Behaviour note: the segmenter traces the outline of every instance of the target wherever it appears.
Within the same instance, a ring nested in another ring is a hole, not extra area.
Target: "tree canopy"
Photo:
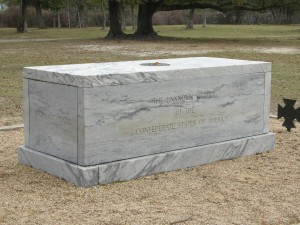
[[[139,7],[138,15],[137,28],[135,35],[155,35],[156,33],[153,28],[152,22],[152,18],[155,12],[160,11],[182,10],[185,9],[204,9],[208,8],[216,10],[222,12],[226,12],[236,10],[265,11],[264,10],[272,8],[277,8],[296,5],[296,4],[300,4],[300,0],[137,0]],[[109,5],[115,7],[110,7],[109,10],[110,15],[114,15],[110,17],[111,22],[110,27],[110,31],[107,37],[116,37],[124,35],[120,25],[120,4],[129,4],[130,0],[109,0]]]
[[[30,5],[35,7],[37,15],[39,28],[43,28],[44,26],[42,15],[42,9],[51,10],[58,13],[61,9],[72,6],[77,10],[77,23],[79,27],[84,26],[83,16],[82,16],[84,8],[101,8],[103,13],[105,12],[104,7],[108,7],[109,13],[110,29],[107,37],[114,37],[125,36],[124,31],[125,27],[124,23],[124,9],[126,6],[131,8],[132,13],[135,6],[138,8],[137,27],[134,35],[157,35],[153,28],[152,19],[155,12],[160,11],[166,11],[190,9],[213,9],[224,13],[234,11],[242,11],[246,10],[255,11],[264,11],[268,9],[284,8],[292,11],[300,7],[300,0],[0,0],[0,2],[12,3],[21,5],[21,23],[19,29],[21,32],[26,31],[26,8]],[[105,18],[103,18],[103,27],[105,27]]]

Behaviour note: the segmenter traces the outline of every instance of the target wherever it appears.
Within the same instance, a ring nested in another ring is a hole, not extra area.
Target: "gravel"
[[[216,162],[202,166],[148,176],[134,180],[87,188],[80,188],[43,172],[17,163],[17,148],[24,143],[23,128],[7,131],[0,131],[0,224],[110,224],[215,224],[258,224],[263,225],[300,224],[300,132],[299,126],[290,133],[281,125],[282,121],[271,119],[271,130],[277,134],[275,150],[262,154],[230,160]]]

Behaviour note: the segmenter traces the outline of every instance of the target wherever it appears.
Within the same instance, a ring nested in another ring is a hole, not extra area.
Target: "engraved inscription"
[[[192,94],[191,93],[182,95],[174,96],[163,98],[153,98],[152,101],[154,104],[163,105],[170,105],[168,106],[180,104],[187,102],[198,102],[202,99],[206,99],[215,98],[217,93],[210,91],[205,92],[201,91],[196,92],[198,93]]]
[[[175,123],[161,124],[145,127],[138,128],[134,131],[136,135],[141,135],[155,133],[167,132],[178,129],[182,129],[186,128],[197,127],[206,125],[219,124],[224,124],[228,122],[230,118],[226,115],[217,115],[219,116],[215,116],[207,118],[202,118],[195,120],[182,121]]]
[[[51,113],[46,113],[39,111],[34,111],[34,114],[36,118],[39,118],[48,120],[55,123],[64,125],[69,126],[71,126],[71,119],[68,118],[64,116],[61,116],[55,115]]]
[[[149,124],[149,126],[139,127],[135,129],[135,135],[144,135],[154,133],[171,132],[178,129],[187,129],[202,126],[217,124],[227,123],[229,119],[227,115],[220,115],[214,116],[202,115],[198,104],[202,99],[209,99],[216,98],[216,92],[212,91],[198,91],[193,94],[192,93],[168,97],[154,98],[150,101],[158,107],[171,107],[171,111],[174,110],[173,116],[175,116],[174,120],[169,122],[169,123]],[[174,108],[171,106],[175,106]]]
[[[216,93],[214,92],[199,92],[201,91],[197,92],[196,98],[198,102],[200,99],[208,99],[216,97]]]
[[[163,124],[152,126],[140,128],[136,129],[136,133],[137,135],[153,133],[169,131],[173,129],[176,129],[176,124],[174,123],[170,123],[172,124]]]
[[[213,117],[209,118],[209,122],[210,124],[215,123],[224,123],[228,121],[228,116],[215,116],[217,117]]]
[[[194,114],[195,112],[195,107],[191,107],[193,108],[180,108],[175,110],[175,115],[179,115],[190,114]]]

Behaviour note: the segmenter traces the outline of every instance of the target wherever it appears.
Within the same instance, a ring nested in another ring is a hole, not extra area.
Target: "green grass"
[[[282,101],[282,97],[292,98],[300,100],[300,26],[268,26],[258,25],[254,26],[210,25],[206,29],[197,24],[194,30],[187,30],[182,26],[156,26],[155,29],[159,35],[167,38],[135,40],[128,39],[122,40],[111,40],[101,39],[108,33],[98,28],[70,29],[29,29],[29,33],[23,34],[17,33],[15,29],[0,29],[0,118],[18,115],[22,114],[22,68],[26,66],[80,63],[133,60],[138,59],[148,59],[174,57],[201,56],[230,58],[267,61],[272,62],[272,101],[271,105],[272,113],[275,113],[277,104]],[[285,52],[267,53],[251,50],[258,48],[271,49],[269,48],[292,49],[292,53]],[[181,55],[183,51],[191,51],[190,55]],[[161,52],[162,50],[167,54],[151,54],[151,52]],[[37,42],[32,39],[52,39]]]
[[[3,39],[58,39],[88,39],[103,38],[107,34],[108,30],[102,30],[101,28],[97,28],[93,27],[95,28],[81,28],[83,29],[74,28],[68,29],[70,28],[52,29],[41,29],[31,28],[25,33],[17,33],[15,28],[1,28],[0,31],[0,40]]]
[[[176,26],[154,26],[155,31],[161,36],[179,38],[202,39],[218,39],[241,40],[269,40],[282,42],[288,40],[300,40],[300,25],[286,25],[288,26],[280,25],[209,25],[204,28],[200,25],[194,25],[194,29],[185,29],[185,25],[178,25]],[[48,38],[51,39],[63,38],[82,39],[104,38],[109,29],[103,30],[100,28],[91,27],[93,28],[84,28],[80,29],[76,28],[46,29],[42,29],[30,28],[27,33],[17,33],[15,28],[0,28],[0,39],[31,39],[29,38],[44,39]],[[126,33],[132,33],[131,27],[128,27]]]
[[[207,27],[203,27],[200,25],[195,25],[193,30],[187,29],[183,26],[156,26],[155,29],[160,35],[164,36],[180,38],[203,39],[218,39],[241,40],[261,40],[278,41],[282,42],[288,40],[300,40],[300,26],[298,25],[283,26],[273,25],[208,25]]]

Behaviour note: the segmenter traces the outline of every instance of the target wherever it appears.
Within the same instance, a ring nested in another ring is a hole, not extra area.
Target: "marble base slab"
[[[80,186],[85,187],[96,185],[128,180],[156,173],[176,170],[205,164],[220,160],[224,160],[269,151],[274,148],[275,138],[274,132],[260,135],[222,142],[189,148],[167,152],[146,156],[112,162],[91,166],[84,167],[25,147],[20,147],[18,153],[20,164],[27,165],[40,169],[50,174],[61,178],[67,181]]]

